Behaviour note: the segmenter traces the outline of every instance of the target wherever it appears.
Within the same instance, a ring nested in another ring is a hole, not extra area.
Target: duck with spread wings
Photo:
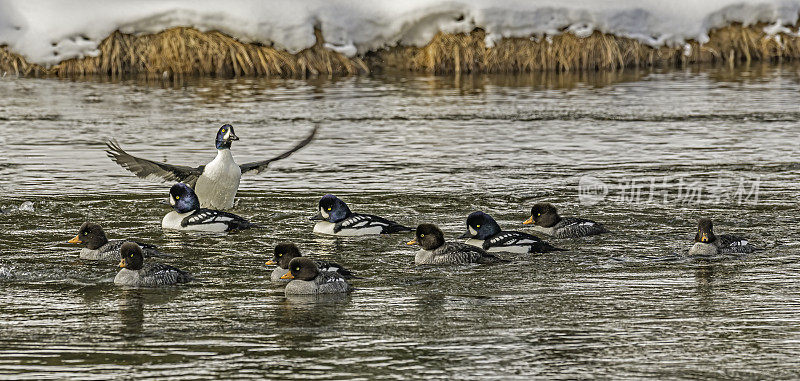
[[[236,135],[231,125],[225,124],[218,131],[216,139],[217,156],[208,164],[195,167],[168,164],[149,160],[133,156],[124,151],[116,141],[109,141],[107,154],[113,161],[141,178],[154,179],[165,182],[184,182],[193,188],[200,200],[201,207],[206,208],[223,210],[232,208],[234,204],[234,198],[238,189],[242,174],[259,173],[267,169],[268,165],[272,162],[286,158],[307,145],[314,139],[319,126],[317,124],[307,137],[289,150],[270,159],[238,165],[234,160],[230,149],[232,142],[239,139]]]

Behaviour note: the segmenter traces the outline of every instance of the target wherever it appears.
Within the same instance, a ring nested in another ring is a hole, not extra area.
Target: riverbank
[[[503,73],[549,71],[566,72],[616,70],[627,68],[667,67],[713,63],[734,66],[755,61],[776,62],[800,59],[800,35],[791,32],[794,26],[777,33],[768,33],[766,24],[749,25],[734,24],[711,30],[706,43],[691,40],[682,45],[654,47],[634,39],[595,31],[585,37],[569,32],[552,36],[521,38],[504,38],[493,44],[487,44],[485,30],[476,29],[469,33],[437,33],[429,43],[421,47],[401,46],[380,49],[349,57],[327,44],[321,31],[315,30],[316,44],[296,53],[257,43],[245,43],[218,31],[202,32],[194,28],[177,27],[153,34],[133,35],[116,31],[102,41],[97,48],[97,55],[67,59],[49,67],[29,61],[6,46],[0,47],[0,70],[5,74],[39,77],[67,77],[85,75],[116,75],[142,74],[167,77],[189,75],[223,77],[282,77],[293,78],[320,75],[356,75],[389,70],[443,74],[452,73]]]

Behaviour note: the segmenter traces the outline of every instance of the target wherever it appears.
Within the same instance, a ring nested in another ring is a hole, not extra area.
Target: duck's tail
[[[401,233],[406,232],[410,232],[414,230],[415,229],[398,224],[394,224],[390,225],[385,228],[384,231],[385,234]]]

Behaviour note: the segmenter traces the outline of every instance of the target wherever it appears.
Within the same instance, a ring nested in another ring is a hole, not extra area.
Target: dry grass
[[[632,39],[595,32],[584,39],[568,33],[546,38],[505,38],[492,47],[485,46],[485,33],[480,29],[468,34],[437,34],[428,45],[420,48],[406,47],[391,48],[377,53],[372,60],[397,69],[435,73],[457,73],[480,72],[490,73],[511,72],[596,70],[613,70],[628,67],[640,67],[678,65],[701,63],[726,63],[730,65],[749,62],[754,60],[767,61],[800,58],[800,38],[789,35],[768,36],[763,31],[764,25],[747,26],[732,25],[710,32],[710,41],[702,46],[695,41],[689,41],[690,50],[687,55],[683,47],[666,47],[654,48]]]
[[[768,36],[763,31],[764,25],[745,26],[732,25],[710,32],[710,41],[702,46],[694,41],[689,41],[690,50],[687,55],[683,47],[651,47],[635,40],[596,32],[584,39],[568,33],[546,38],[505,38],[492,47],[485,46],[485,32],[478,29],[468,34],[438,34],[424,47],[396,47],[369,53],[365,59],[347,57],[324,47],[322,32],[316,30],[317,44],[294,55],[272,47],[241,42],[220,32],[201,32],[195,29],[179,27],[151,35],[129,35],[115,32],[100,43],[98,56],[66,60],[50,68],[29,63],[22,57],[0,46],[0,72],[31,76],[121,75],[136,74],[169,77],[191,75],[230,77],[240,76],[301,77],[312,75],[351,75],[389,68],[429,73],[498,73],[509,72],[613,70],[629,67],[680,65],[700,63],[724,63],[732,66],[753,61],[776,61],[800,58],[800,37],[783,34]]]
[[[318,42],[312,47],[293,55],[285,51],[261,45],[244,43],[217,31],[201,32],[195,29],[178,27],[166,30],[157,34],[137,36],[115,32],[100,43],[98,47],[100,54],[96,57],[86,57],[66,60],[48,69],[27,63],[22,57],[0,48],[0,70],[21,75],[52,75],[60,77],[97,74],[113,76],[128,74],[145,74],[155,76],[206,75],[223,77],[252,76],[302,77],[308,75],[351,75],[369,70],[363,61],[357,58],[351,59],[339,53],[324,48],[321,33],[317,32]]]
[[[28,63],[23,57],[8,50],[6,46],[0,46],[0,70],[1,74],[12,73],[19,76],[40,76],[46,74],[46,69],[39,65]]]

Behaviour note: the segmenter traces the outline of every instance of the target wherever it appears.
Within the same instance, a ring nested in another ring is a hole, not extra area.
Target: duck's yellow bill
[[[119,264],[120,269],[121,268],[125,268],[126,266],[125,261],[123,260],[121,260]]]
[[[265,265],[276,265],[277,263],[271,260],[270,260],[266,262],[265,261]]]
[[[532,224],[534,223],[533,218],[533,216],[530,217],[522,223],[526,225],[528,224]]]
[[[79,234],[70,240],[66,242],[75,244],[79,243],[83,243],[82,242],[79,237],[81,235]]]
[[[294,279],[294,278],[291,272],[289,272],[285,274],[279,279]]]
[[[405,244],[409,245],[412,245],[417,244],[417,241],[415,240],[410,240],[412,241],[409,241]]]

